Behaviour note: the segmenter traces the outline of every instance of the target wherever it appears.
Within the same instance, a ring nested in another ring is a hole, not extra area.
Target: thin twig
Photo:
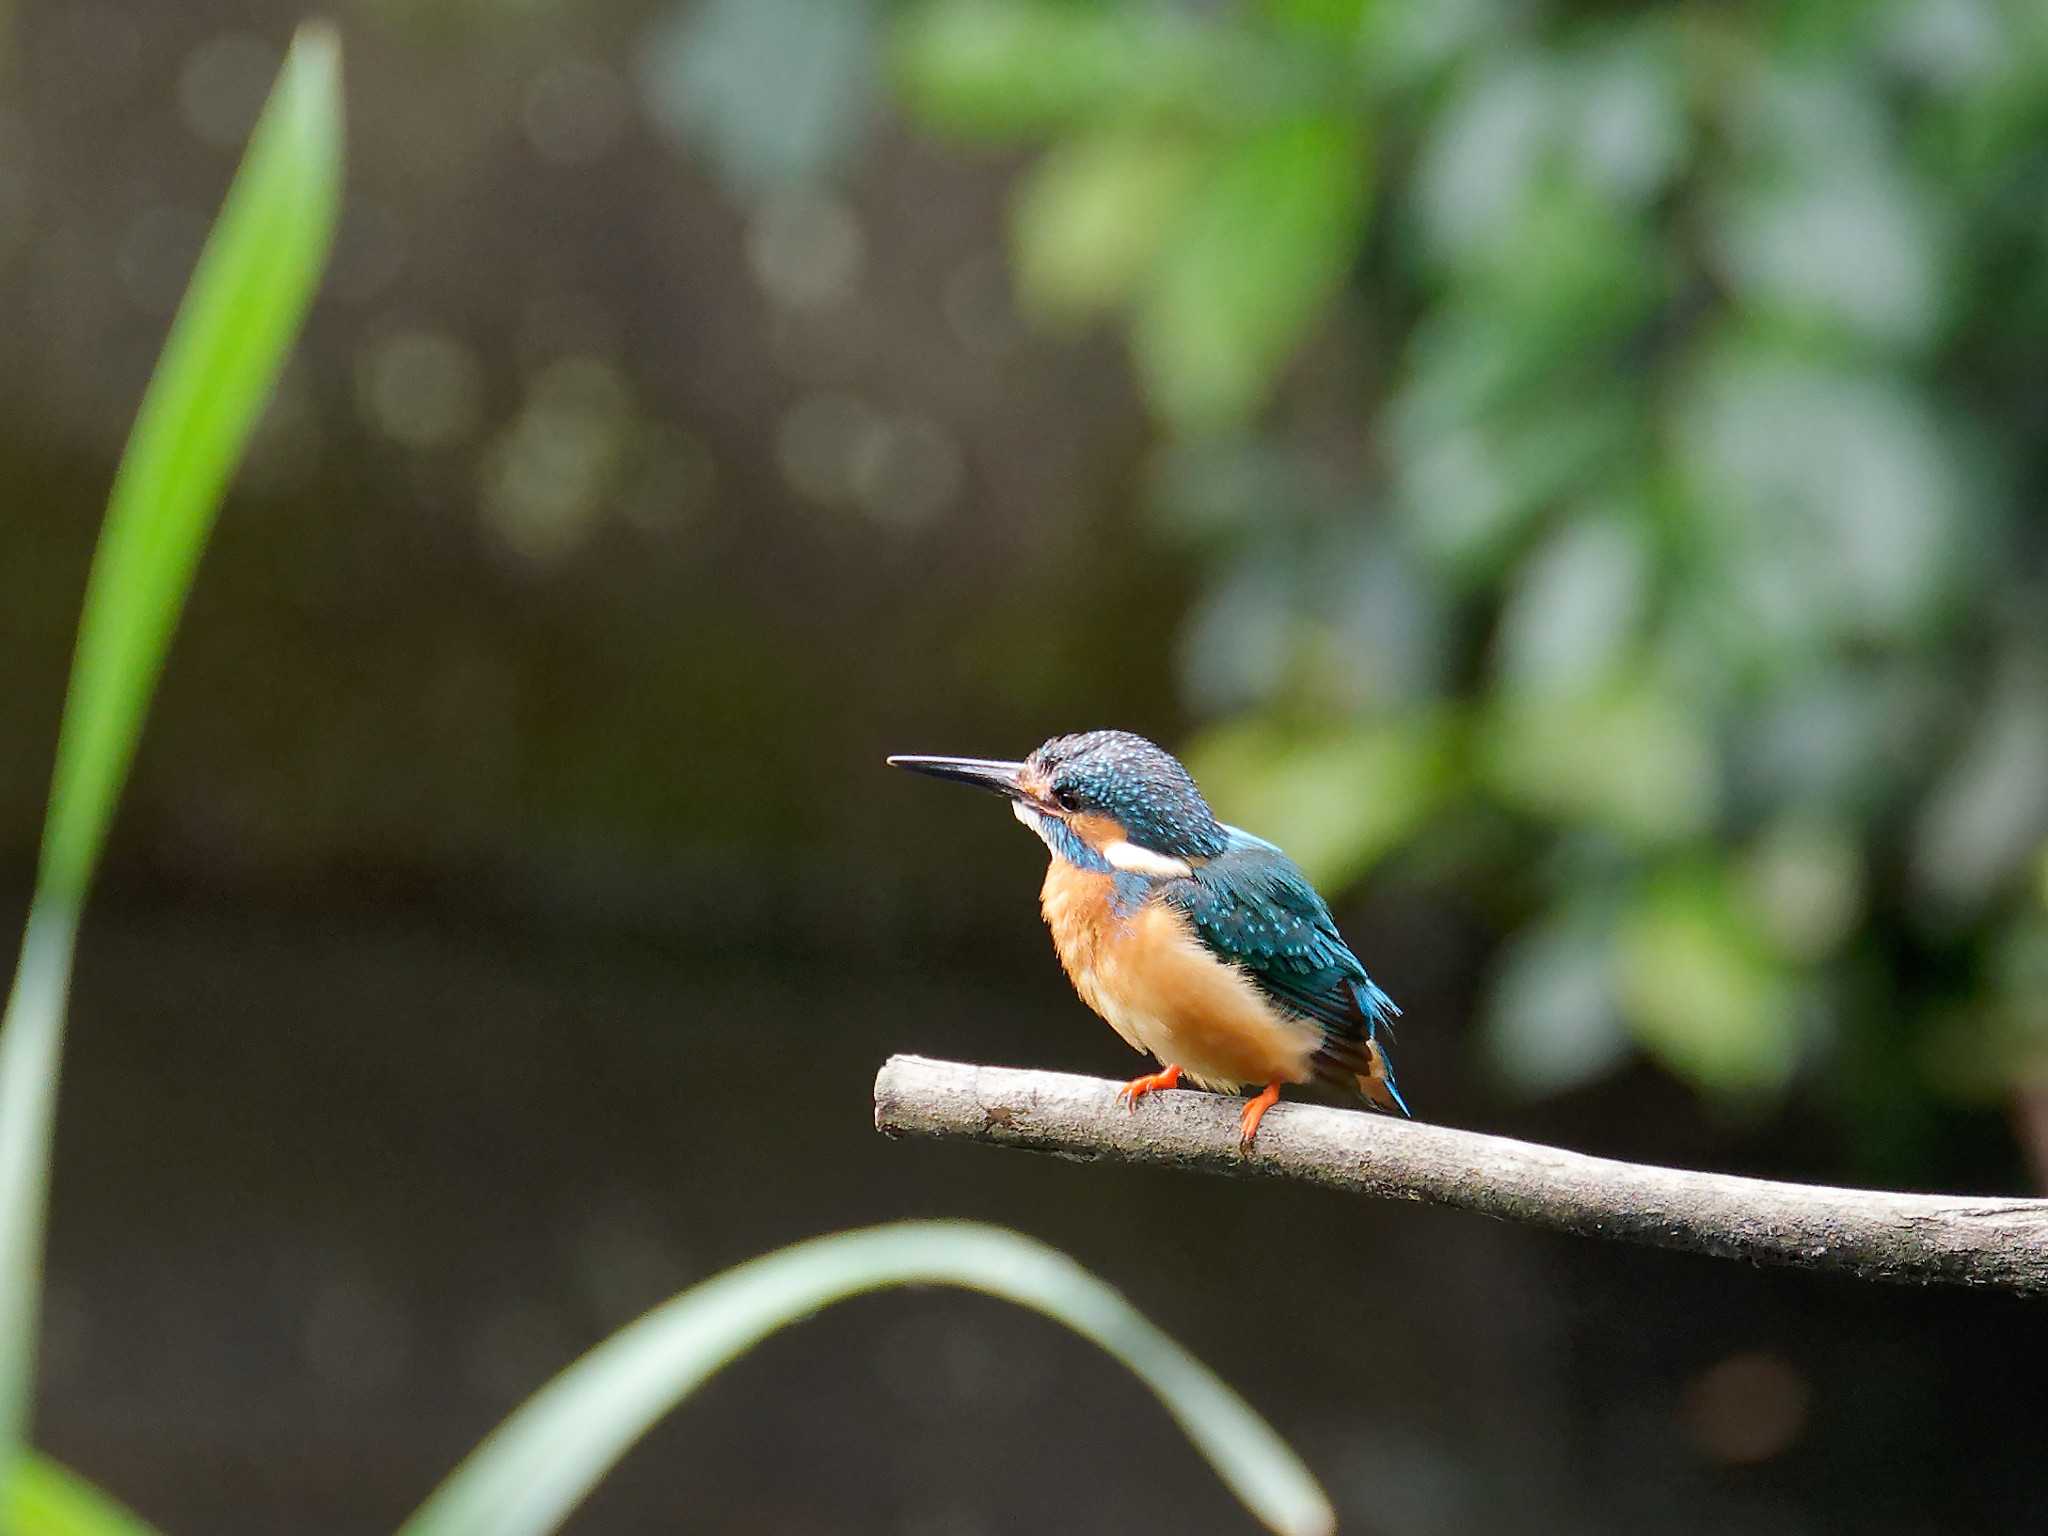
[[[1368,1196],[1432,1202],[1566,1232],[1903,1283],[1949,1283],[2048,1295],[2048,1199],[1950,1197],[1801,1185],[1620,1162],[1443,1126],[1311,1105],[1283,1104],[1266,1115],[1250,1157],[1239,1155],[1237,1099],[1189,1091],[1155,1092],[1126,1114],[1110,1080],[895,1056],[884,1065],[875,1083],[876,1128],[893,1137],[957,1138],[1087,1160],[1105,1159],[1223,1173],[1279,1176]]]

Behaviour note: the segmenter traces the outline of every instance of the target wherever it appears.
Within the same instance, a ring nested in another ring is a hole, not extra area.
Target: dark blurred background
[[[2048,1334],[2039,1305],[1763,1272],[1291,1190],[879,1141],[868,1121],[871,1071],[892,1050],[1128,1075],[1138,1062],[1066,992],[1033,909],[1042,854],[996,807],[884,771],[889,750],[1018,755],[1051,733],[1114,723],[1185,752],[1223,815],[1283,841],[1331,892],[1354,945],[1403,1005],[1402,1082],[1423,1117],[1680,1165],[1923,1189],[2038,1191],[2048,1164],[2048,391],[2048,13],[2032,0],[1652,5],[774,0],[340,0],[352,119],[345,225],[321,301],[205,561],[86,930],[57,1151],[41,1441],[173,1531],[351,1533],[390,1527],[487,1428],[578,1351],[679,1287],[788,1239],[893,1215],[983,1216],[1064,1246],[1224,1371],[1325,1476],[1352,1532],[2012,1532],[2048,1527]],[[200,241],[299,11],[259,0],[0,3],[0,642],[0,884],[23,910],[80,588],[114,459]],[[975,1299],[920,1292],[858,1302],[765,1345],[663,1426],[571,1526],[580,1531],[1007,1533],[1249,1530],[1142,1390],[1052,1326]]]

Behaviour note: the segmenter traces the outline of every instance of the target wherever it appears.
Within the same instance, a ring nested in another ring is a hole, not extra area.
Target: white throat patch
[[[1118,872],[1139,874],[1154,879],[1188,878],[1192,873],[1191,866],[1184,860],[1154,851],[1120,838],[1099,850],[1103,858]],[[1037,834],[1049,847],[1053,846],[1044,814],[1022,801],[1013,800],[1009,803],[1016,819]]]
[[[1157,852],[1125,840],[1119,840],[1105,846],[1100,850],[1104,858],[1117,870],[1158,879],[1188,878],[1192,873],[1191,866],[1184,860]]]

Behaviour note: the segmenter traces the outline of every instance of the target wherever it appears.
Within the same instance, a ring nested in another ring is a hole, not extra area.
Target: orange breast
[[[1304,1082],[1311,1076],[1310,1059],[1320,1040],[1320,1028],[1276,1009],[1241,971],[1219,960],[1203,946],[1176,908],[1150,901],[1122,919],[1113,912],[1114,877],[1082,870],[1055,858],[1041,891],[1042,909],[1062,964],[1080,996],[1132,1046],[1184,1071],[1203,1086],[1230,1092],[1247,1083]]]

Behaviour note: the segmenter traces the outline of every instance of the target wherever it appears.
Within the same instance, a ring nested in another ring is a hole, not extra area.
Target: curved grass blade
[[[338,43],[327,28],[309,27],[295,41],[204,250],[151,380],[115,479],[88,586],[61,730],[33,906],[0,1040],[0,1473],[18,1466],[31,1394],[51,1125],[76,925],[170,637],[218,504],[301,323],[329,249],[340,188],[341,132]]]
[[[153,1528],[78,1475],[45,1457],[26,1457],[7,1486],[3,1508],[7,1536],[159,1536]]]
[[[671,1300],[623,1330],[564,1371],[486,1439],[402,1528],[399,1536],[542,1536],[556,1527],[643,1433],[716,1371],[780,1328],[841,1299],[890,1286],[939,1283],[966,1287],[1034,1308],[1101,1346],[1149,1386],[1234,1493],[1272,1530],[1291,1536],[1324,1536],[1334,1530],[1334,1513],[1314,1478],[1281,1439],[1241,1398],[1111,1288],[1053,1249],[1012,1232],[971,1223],[911,1222],[816,1238],[736,1267]]]
[[[341,124],[338,41],[327,27],[312,26],[295,40],[195,270],[142,403],[116,477],[87,592],[57,755],[37,890],[38,898],[82,902],[168,645],[216,510],[303,320],[331,243],[340,190]]]

